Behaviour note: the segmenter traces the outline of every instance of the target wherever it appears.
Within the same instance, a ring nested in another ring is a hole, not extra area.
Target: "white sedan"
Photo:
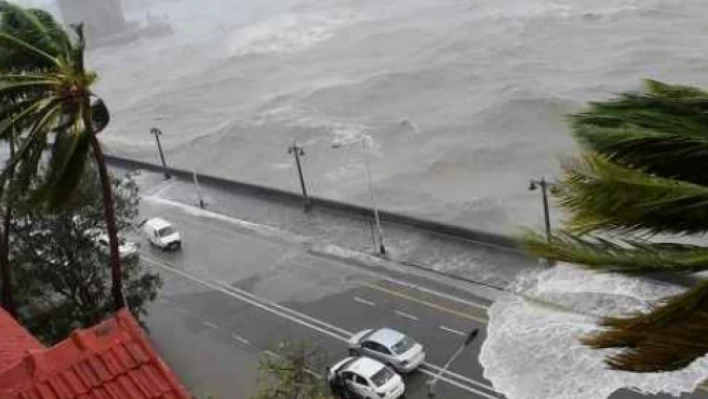
[[[339,362],[329,369],[327,378],[333,390],[340,389],[344,389],[365,399],[396,399],[402,396],[405,391],[405,386],[401,377],[395,372],[385,365],[376,360],[366,357],[349,357]]]
[[[389,328],[382,328],[378,329],[370,329],[362,331],[356,334],[348,341],[350,354],[362,355],[374,358],[394,368],[399,372],[406,373],[413,371],[425,361],[425,354],[423,346],[405,334]]]
[[[134,242],[129,241],[123,238],[124,237],[119,237],[119,252],[121,259],[126,259],[136,257],[138,256],[139,244]],[[109,239],[107,234],[100,234],[94,238],[95,242],[98,244],[101,251],[106,254],[110,254],[109,243]]]

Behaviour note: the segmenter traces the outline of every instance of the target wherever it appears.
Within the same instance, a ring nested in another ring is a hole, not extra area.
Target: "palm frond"
[[[555,231],[549,241],[544,234],[528,231],[522,236],[521,241],[526,251],[530,254],[543,258],[573,263],[583,267],[601,272],[616,272],[630,274],[640,274],[658,272],[685,273],[698,272],[708,270],[708,248],[693,245],[672,243],[657,243],[642,239],[610,239],[602,237],[594,237],[580,236],[564,231]]]
[[[49,166],[49,174],[42,192],[46,194],[50,206],[55,207],[63,205],[71,196],[83,176],[84,166],[90,152],[90,136],[85,130],[81,131],[76,129],[86,129],[82,126],[75,126],[74,128],[60,132],[56,135]]]
[[[650,372],[678,370],[687,366],[697,359],[708,353],[708,342],[705,338],[708,334],[708,282],[703,281],[685,293],[671,297],[660,303],[649,313],[638,313],[626,318],[607,318],[601,323],[605,330],[586,336],[582,340],[585,344],[594,348],[623,348],[620,352],[607,358],[606,362],[612,369],[636,372]]]
[[[0,139],[6,139],[15,135],[15,131],[18,129],[30,126],[36,122],[38,114],[41,114],[43,109],[50,105],[57,105],[60,100],[53,97],[39,100],[31,100],[21,103],[17,102],[18,108],[11,112],[7,112],[4,118],[0,120]]]
[[[588,109],[571,116],[571,124],[576,139],[585,148],[598,153],[623,166],[642,169],[649,173],[668,178],[675,178],[699,184],[708,184],[708,177],[693,172],[695,167],[708,164],[708,93],[691,87],[671,85],[648,79],[645,93],[625,93],[609,101],[592,103]]]
[[[0,1],[0,31],[12,37],[19,39],[31,47],[41,51],[39,53],[30,49],[23,45],[4,48],[0,55],[0,70],[14,70],[32,68],[49,68],[58,66],[46,55],[56,58],[64,57],[71,45],[68,35],[48,12],[37,9],[27,9],[6,1]]]
[[[15,48],[24,52],[29,55],[35,56],[41,58],[48,63],[52,64],[57,67],[61,67],[62,66],[59,59],[36,47],[24,41],[4,32],[0,32],[0,42],[4,43],[7,45],[15,47]]]
[[[564,176],[555,195],[559,200],[560,205],[572,213],[568,224],[571,231],[578,233],[586,233],[598,230],[615,230],[627,232],[645,230],[652,233],[670,232],[680,234],[702,233],[708,229],[708,187],[681,181],[654,176],[618,165],[596,153],[586,153],[579,157],[566,161],[563,166]]]
[[[47,145],[47,139],[46,135],[38,135],[30,144],[25,157],[19,160],[16,167],[16,172],[14,178],[9,185],[13,194],[24,194],[28,192],[33,181],[33,177],[38,174],[39,166],[44,152]]]
[[[52,79],[45,79],[43,80],[33,80],[9,82],[4,82],[0,79],[0,100],[4,103],[12,103],[28,97],[52,93],[56,91],[58,82]]]
[[[55,121],[61,114],[62,107],[61,101],[57,99],[53,99],[36,103],[42,106],[33,114],[36,118],[34,123],[31,127],[22,141],[20,146],[13,157],[8,160],[5,168],[0,174],[0,186],[4,186],[4,184],[7,180],[8,174],[13,172],[20,161],[29,155],[29,151],[37,140],[46,140],[41,136],[45,136],[49,131],[48,126]],[[6,129],[12,130],[11,126]]]
[[[652,79],[643,79],[644,86],[649,93],[665,98],[684,99],[708,99],[708,91],[692,86],[669,84]]]

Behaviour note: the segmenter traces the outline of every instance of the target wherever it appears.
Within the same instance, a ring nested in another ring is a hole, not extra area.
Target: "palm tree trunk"
[[[12,294],[12,290],[11,273],[9,261],[9,234],[10,210],[8,204],[4,219],[2,236],[0,238],[1,241],[0,246],[0,276],[2,279],[2,306],[14,319],[17,315]]]
[[[102,188],[102,196],[104,211],[104,215],[109,242],[112,284],[112,293],[114,300],[115,312],[126,306],[123,294],[122,274],[117,227],[115,221],[115,214],[113,196],[111,183],[102,149],[93,128],[91,116],[85,113],[83,117],[85,127],[90,130],[89,132],[93,154],[98,168],[100,180]],[[90,105],[86,105],[85,109],[90,109]],[[89,103],[88,97],[85,102]]]
[[[10,226],[12,214],[12,199],[11,196],[7,198],[5,213],[3,223],[2,235],[0,237],[0,276],[2,279],[2,303],[3,307],[13,318],[17,318],[17,312],[12,293],[12,279],[11,266],[9,260],[9,246]],[[14,157],[14,137],[10,137],[10,157]],[[14,176],[14,169],[9,171],[8,177],[10,185]],[[0,188],[0,197],[2,197],[2,188]]]

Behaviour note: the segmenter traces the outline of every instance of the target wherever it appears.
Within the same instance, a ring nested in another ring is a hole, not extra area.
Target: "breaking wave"
[[[484,375],[492,382],[495,388],[511,399],[542,399],[553,398],[598,399],[607,398],[618,389],[627,388],[648,394],[668,393],[675,396],[694,391],[708,376],[708,359],[702,357],[684,370],[668,373],[633,373],[608,370],[602,359],[612,351],[591,350],[578,342],[580,336],[596,330],[596,316],[620,315],[649,309],[650,302],[680,292],[679,288],[650,281],[611,274],[599,274],[566,265],[560,265],[551,269],[527,275],[516,283],[516,289],[528,295],[563,305],[575,312],[564,312],[539,306],[517,296],[506,296],[494,303],[489,311],[488,337],[481,350],[480,359],[485,369]]]

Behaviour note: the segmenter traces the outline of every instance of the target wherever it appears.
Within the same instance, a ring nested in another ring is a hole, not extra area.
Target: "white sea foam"
[[[506,394],[509,399],[543,399],[554,398],[595,399],[607,398],[619,388],[632,388],[649,394],[666,393],[676,396],[695,390],[698,384],[708,378],[708,359],[701,358],[684,370],[670,373],[638,374],[608,370],[602,360],[610,351],[592,350],[579,344],[578,337],[596,330],[596,319],[587,315],[561,312],[530,303],[520,297],[509,295],[495,302],[489,310],[490,320],[487,337],[479,358],[485,368],[485,377],[489,379],[497,390]],[[611,274],[597,274],[566,265],[560,265],[551,269],[525,276],[517,282],[516,288],[529,295],[561,303],[580,312],[601,315],[620,315],[628,312],[647,309],[648,302],[682,291],[677,287]]]
[[[297,51],[328,39],[332,36],[334,29],[340,25],[337,20],[319,17],[300,16],[293,14],[279,16],[256,23],[242,26],[227,34],[226,45],[231,55],[262,54],[280,53]]]

